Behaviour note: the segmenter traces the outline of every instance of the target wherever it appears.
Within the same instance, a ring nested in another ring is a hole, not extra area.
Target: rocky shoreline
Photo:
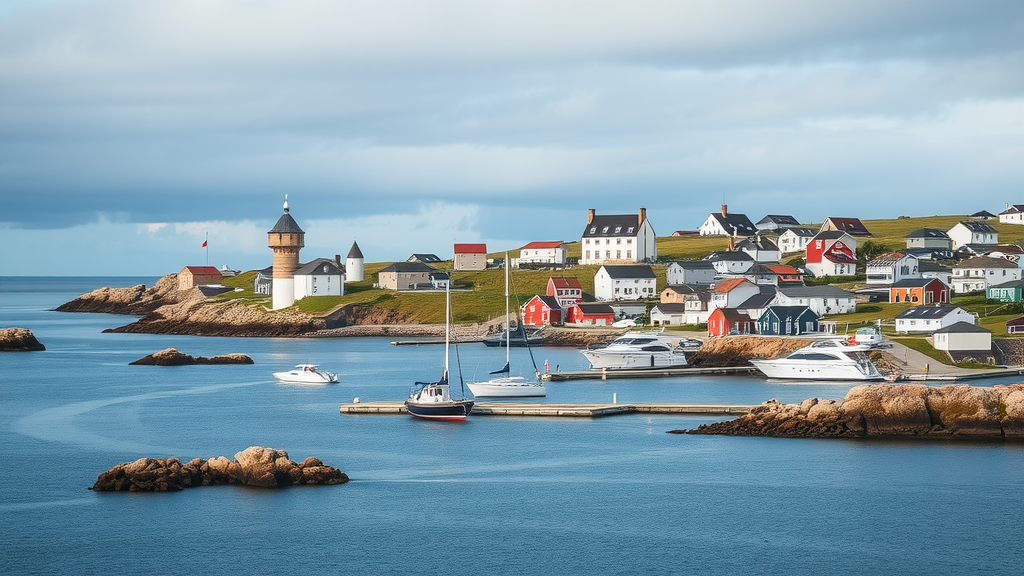
[[[205,460],[197,458],[184,464],[177,458],[158,459],[152,458],[141,458],[133,462],[119,464],[105,472],[101,473],[90,490],[97,491],[160,492],[177,491],[200,486],[235,484],[257,487],[274,488],[307,485],[338,485],[349,481],[348,476],[337,469],[326,465],[316,458],[307,458],[300,465],[289,459],[286,451],[254,446],[236,454],[233,460],[220,456]]]
[[[147,365],[168,366],[201,365],[246,364],[254,364],[253,360],[245,354],[235,353],[210,357],[195,357],[180,352],[174,348],[168,348],[162,351],[151,354],[130,363],[129,365]]]
[[[865,385],[851,389],[844,400],[807,399],[799,404],[785,404],[770,400],[734,420],[699,426],[695,429],[670,431],[672,433],[812,438],[858,438],[865,437],[962,438],[1024,441],[1024,383],[1006,386],[980,387],[960,385],[935,388],[922,385]]]
[[[45,351],[45,346],[37,340],[33,333],[29,329],[13,328],[0,329],[0,352],[15,352],[38,351]]]

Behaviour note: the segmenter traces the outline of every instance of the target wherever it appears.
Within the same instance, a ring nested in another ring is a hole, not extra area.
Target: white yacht
[[[819,340],[784,357],[771,360],[751,360],[749,361],[769,378],[795,380],[881,380],[883,377],[864,352],[869,348],[859,345],[852,345],[843,340]]]
[[[676,344],[678,339],[660,334],[630,332],[616,339],[606,346],[580,351],[589,361],[593,369],[628,369],[665,368],[687,365],[684,349]]]
[[[310,364],[300,364],[290,371],[273,373],[274,377],[283,382],[294,383],[314,384],[335,383],[338,381],[337,374],[319,369],[318,365]]]

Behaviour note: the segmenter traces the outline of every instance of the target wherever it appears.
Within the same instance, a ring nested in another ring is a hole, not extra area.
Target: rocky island
[[[200,486],[231,484],[271,488],[306,485],[330,485],[343,484],[349,480],[347,475],[315,458],[307,458],[300,465],[289,459],[286,451],[254,446],[236,454],[234,460],[219,456],[207,460],[196,458],[184,464],[177,458],[158,459],[152,458],[141,458],[133,462],[120,464],[101,474],[90,490],[101,491],[160,492],[177,491]]]
[[[1006,386],[978,387],[961,385],[936,388],[920,385],[866,385],[852,388],[843,401],[809,398],[798,404],[783,404],[771,399],[735,420],[699,426],[695,429],[670,431],[675,433],[814,438],[900,437],[965,438],[1024,441],[1024,383]]]
[[[214,356],[209,358],[201,356],[195,357],[180,352],[174,348],[168,348],[162,351],[151,354],[130,363],[130,365],[146,365],[169,366],[196,365],[243,364],[254,364],[253,360],[247,355],[236,353]]]
[[[6,328],[0,330],[0,352],[45,351],[45,346],[38,341],[30,330],[22,328]]]

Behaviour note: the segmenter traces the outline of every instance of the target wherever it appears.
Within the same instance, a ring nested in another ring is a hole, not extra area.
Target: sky
[[[695,228],[723,203],[756,221],[766,214],[789,214],[808,224],[830,216],[872,218],[1001,211],[1007,203],[1024,203],[1024,2],[985,0],[177,0],[0,0],[0,275],[159,275],[206,263],[245,270],[271,265],[266,235],[281,214],[286,193],[292,215],[307,234],[301,260],[346,254],[355,239],[369,262],[395,261],[423,251],[451,258],[453,242],[486,242],[490,251],[513,249],[534,240],[579,240],[589,207],[603,214],[635,213],[644,206],[658,235]]]

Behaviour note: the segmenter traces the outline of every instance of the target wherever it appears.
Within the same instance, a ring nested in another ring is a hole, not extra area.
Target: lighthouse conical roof
[[[356,242],[354,241],[352,246],[346,258],[362,258],[364,257]]]
[[[304,234],[304,231],[299,226],[289,213],[284,213],[279,219],[273,229],[267,233],[297,233]]]

